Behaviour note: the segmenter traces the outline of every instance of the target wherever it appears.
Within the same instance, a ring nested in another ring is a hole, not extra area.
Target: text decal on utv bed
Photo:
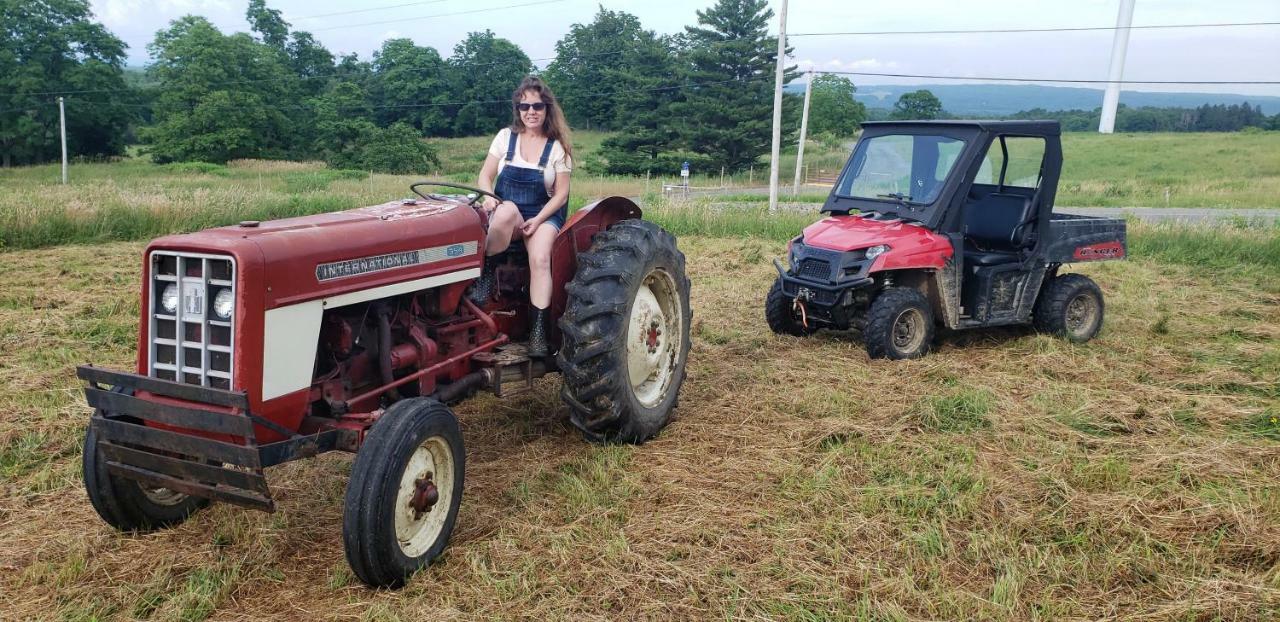
[[[94,412],[83,447],[84,480],[93,506],[105,521],[122,530],[151,529],[179,523],[211,499],[269,511],[276,505],[263,472],[267,467],[333,450],[356,452],[345,500],[343,531],[347,559],[358,578],[373,586],[400,586],[413,571],[439,556],[448,542],[460,504],[466,465],[462,434],[449,405],[483,389],[502,396],[532,388],[534,379],[560,370],[571,422],[591,441],[642,443],[660,432],[672,416],[685,373],[690,343],[689,281],[674,236],[647,221],[633,202],[617,196],[585,206],[569,219],[553,244],[551,315],[560,320],[547,336],[556,358],[530,357],[524,344],[530,328],[528,260],[520,246],[492,259],[498,286],[476,302],[464,293],[480,274],[487,219],[476,203],[484,190],[424,181],[411,187],[421,198],[334,213],[214,229],[154,240],[145,252],[136,374],[82,365],[77,371]],[[422,184],[463,189],[467,196],[419,193]]]
[[[1121,259],[1127,254],[1125,221],[1052,213],[1062,161],[1060,130],[1057,121],[869,122],[822,209],[829,216],[810,226],[788,245],[788,266],[775,262],[780,275],[766,297],[766,318],[772,331],[801,336],[821,328],[860,329],[872,358],[913,358],[928,353],[936,324],[955,329],[1027,323],[1077,342],[1089,341],[1102,327],[1104,303],[1100,288],[1083,274],[1058,274],[1064,263]]]

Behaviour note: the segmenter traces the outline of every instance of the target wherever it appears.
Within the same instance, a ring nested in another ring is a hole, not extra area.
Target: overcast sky
[[[531,58],[549,57],[571,24],[589,22],[599,5],[635,14],[646,28],[671,34],[696,21],[696,10],[713,5],[711,0],[372,0],[366,4],[339,0],[269,0],[267,5],[281,11],[294,30],[308,30],[334,54],[355,52],[367,60],[386,38],[409,37],[420,45],[434,47],[446,58],[465,33],[488,28],[521,46]],[[788,39],[800,68],[977,77],[989,76],[1070,79],[1106,79],[1112,36],[1111,31],[1051,33],[796,37]],[[793,34],[846,31],[968,29],[1114,26],[1120,0],[897,0],[893,2],[860,2],[845,0],[790,0],[788,31]],[[1280,80],[1280,26],[1132,31],[1124,77],[1128,80]],[[184,14],[204,15],[225,32],[247,31],[246,0],[91,0],[96,17],[129,45],[130,65],[149,63],[146,47],[157,31]],[[1280,22],[1280,0],[1137,0],[1133,25],[1245,22]],[[1141,86],[1131,90],[1196,91],[1280,95],[1280,86]],[[856,84],[958,83],[962,81],[852,77]],[[781,0],[770,1],[776,12]],[[777,32],[776,16],[770,29]]]

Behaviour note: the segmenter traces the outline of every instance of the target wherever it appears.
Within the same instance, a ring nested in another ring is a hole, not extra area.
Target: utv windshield
[[[840,197],[868,199],[898,203],[929,204],[935,200],[956,163],[965,145],[963,140],[940,135],[892,134],[870,137],[859,142],[849,165],[836,184],[835,194]]]

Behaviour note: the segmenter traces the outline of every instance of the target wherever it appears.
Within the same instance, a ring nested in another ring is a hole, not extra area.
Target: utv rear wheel
[[[562,397],[569,407],[572,422],[590,441],[641,443],[656,435],[669,421],[686,373],[686,362],[690,344],[689,282],[685,274],[685,261],[672,236],[654,223],[627,219],[596,235],[589,250],[578,255],[578,271],[566,288],[569,300],[559,323],[564,338],[557,360],[563,375]]]
[[[348,562],[357,577],[371,587],[401,587],[410,575],[436,559],[446,547],[455,523],[462,495],[465,457],[461,433],[455,416],[445,405],[428,397],[399,400],[383,414],[369,431],[355,458],[346,494],[343,518],[343,538]]]
[[[774,282],[767,295],[765,303],[765,312],[766,320],[771,330],[775,333],[796,336],[805,336],[811,334],[815,330],[805,326],[804,316],[797,312],[794,299],[786,295],[783,290],[781,277]]]
[[[1064,338],[1075,343],[1083,343],[1089,341],[1100,331],[1104,316],[1103,294],[1095,282],[1081,274],[1065,274],[1053,278],[1042,291],[1034,311],[1034,325],[1037,330]]]
[[[934,320],[928,301],[918,290],[906,288],[891,288],[885,290],[871,303],[863,333],[868,353],[871,358],[905,359],[922,357],[929,351],[934,333]]]
[[[193,513],[210,502],[206,499],[192,496],[165,488],[151,487],[137,481],[118,477],[108,470],[105,457],[99,449],[96,432],[91,424],[85,434],[82,462],[84,484],[91,504],[105,522],[122,531],[147,531],[171,526],[183,522]]]

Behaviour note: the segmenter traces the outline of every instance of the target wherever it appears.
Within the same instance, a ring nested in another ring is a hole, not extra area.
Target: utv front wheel
[[[107,467],[107,460],[100,449],[96,432],[91,421],[85,435],[82,457],[83,480],[91,505],[104,521],[121,531],[145,531],[167,527],[183,522],[193,513],[209,504],[207,499],[192,496],[165,488],[148,486],[137,481],[119,477],[111,473]],[[111,416],[99,410],[94,416]]]
[[[1095,282],[1081,274],[1065,274],[1053,278],[1041,293],[1033,314],[1035,328],[1039,331],[1056,335],[1075,343],[1083,343],[1092,339],[1101,330],[1104,314],[1104,305],[1102,292]]]
[[[686,361],[690,346],[689,282],[685,274],[685,261],[672,236],[657,225],[643,220],[625,220],[596,235],[589,250],[578,255],[578,271],[566,288],[569,300],[559,324],[564,339],[557,360],[563,375],[562,398],[569,407],[572,422],[591,441],[641,443],[656,435],[669,421],[686,373]]]
[[[411,574],[437,558],[446,546],[454,526],[462,495],[465,457],[461,433],[455,415],[444,405],[428,397],[399,400],[383,414],[369,431],[355,458],[346,494],[343,518],[343,539],[349,565],[360,580],[373,587],[401,587]]]
[[[934,320],[928,301],[918,290],[907,288],[891,288],[884,291],[871,303],[863,333],[868,354],[872,358],[905,359],[922,357],[929,351],[934,333]]]
[[[788,297],[783,290],[781,277],[774,282],[767,295],[765,302],[765,312],[766,320],[771,330],[775,333],[796,336],[805,336],[811,334],[815,330],[806,326],[804,316],[797,312],[794,298]]]

